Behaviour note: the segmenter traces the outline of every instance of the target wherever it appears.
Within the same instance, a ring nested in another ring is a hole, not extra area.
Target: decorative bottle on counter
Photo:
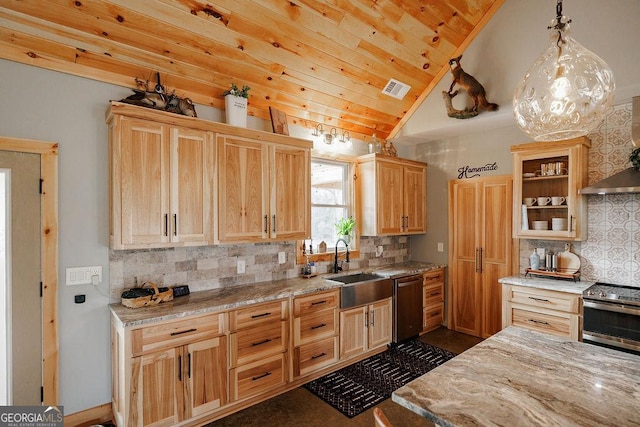
[[[535,249],[534,249],[532,254],[530,256],[530,268],[533,270],[539,270],[540,264],[540,257]]]

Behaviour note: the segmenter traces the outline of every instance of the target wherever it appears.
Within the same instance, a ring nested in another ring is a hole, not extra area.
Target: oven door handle
[[[585,307],[600,310],[629,314],[636,315],[640,316],[640,308],[631,307],[620,304],[603,303],[588,301],[583,301],[583,307]]]

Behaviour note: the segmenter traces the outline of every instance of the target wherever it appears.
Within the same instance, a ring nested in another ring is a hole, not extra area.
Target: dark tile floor
[[[374,425],[372,408],[351,419],[348,418],[302,387],[293,390],[207,425],[207,427],[241,427],[284,426],[362,426],[370,427]],[[443,327],[420,337],[425,342],[443,348],[456,353],[460,353],[480,342],[479,338],[455,332]],[[387,399],[378,405],[394,426],[433,426],[432,423],[395,403],[391,399]]]

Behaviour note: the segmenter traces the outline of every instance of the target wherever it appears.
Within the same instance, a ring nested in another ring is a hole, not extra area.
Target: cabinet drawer
[[[132,349],[132,355],[134,356],[151,351],[178,346],[190,343],[214,336],[220,335],[224,333],[224,313],[219,313],[196,317],[192,317],[158,325],[145,327],[131,331]]]
[[[442,304],[434,307],[428,308],[423,309],[423,327],[425,331],[435,329],[441,325],[443,321],[443,309]]]
[[[572,313],[579,314],[580,310],[580,296],[576,294],[571,294],[534,288],[526,288],[513,286],[507,296],[509,301],[513,303],[524,304],[537,307]]]
[[[520,308],[512,308],[512,325],[519,326],[538,331],[569,338],[571,336],[572,322],[572,317],[578,316],[561,313],[557,315],[549,313],[541,313]]]
[[[282,353],[230,370],[231,382],[231,399],[235,401],[261,393],[275,387],[285,384],[287,380],[286,373],[286,354]]]
[[[305,314],[338,307],[338,303],[339,295],[338,291],[332,291],[330,292],[326,292],[315,294],[298,297],[294,298],[294,316],[304,316]]]
[[[444,284],[434,284],[430,285],[424,287],[423,296],[423,305],[425,308],[432,305],[440,303],[444,301]]]
[[[276,353],[280,353],[285,351],[287,347],[287,337],[286,330],[287,322],[283,321],[278,321],[266,324],[261,324],[252,328],[242,329],[230,335],[230,343],[231,365],[236,366],[252,361],[257,360]]]
[[[230,313],[230,329],[232,332],[243,328],[253,327],[258,324],[287,319],[287,300],[280,300],[267,303],[258,304],[235,310]]]
[[[338,361],[338,337],[331,337],[294,348],[294,375],[296,377],[308,374],[334,363]]]
[[[338,318],[337,320],[338,312],[334,307],[334,309],[321,311],[294,318],[294,345],[296,346],[304,344],[321,338],[325,338],[333,336],[337,334]]]
[[[435,270],[429,271],[423,274],[423,285],[427,286],[428,285],[439,283],[443,284],[444,282],[444,269],[439,269]]]

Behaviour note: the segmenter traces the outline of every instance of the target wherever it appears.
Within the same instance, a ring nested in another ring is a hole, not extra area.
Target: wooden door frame
[[[42,195],[41,200],[41,269],[42,291],[42,369],[43,404],[57,407],[59,400],[59,350],[57,326],[58,322],[58,299],[57,295],[58,287],[58,144],[49,142],[14,138],[0,137],[0,151],[8,151],[39,154],[41,158]]]

